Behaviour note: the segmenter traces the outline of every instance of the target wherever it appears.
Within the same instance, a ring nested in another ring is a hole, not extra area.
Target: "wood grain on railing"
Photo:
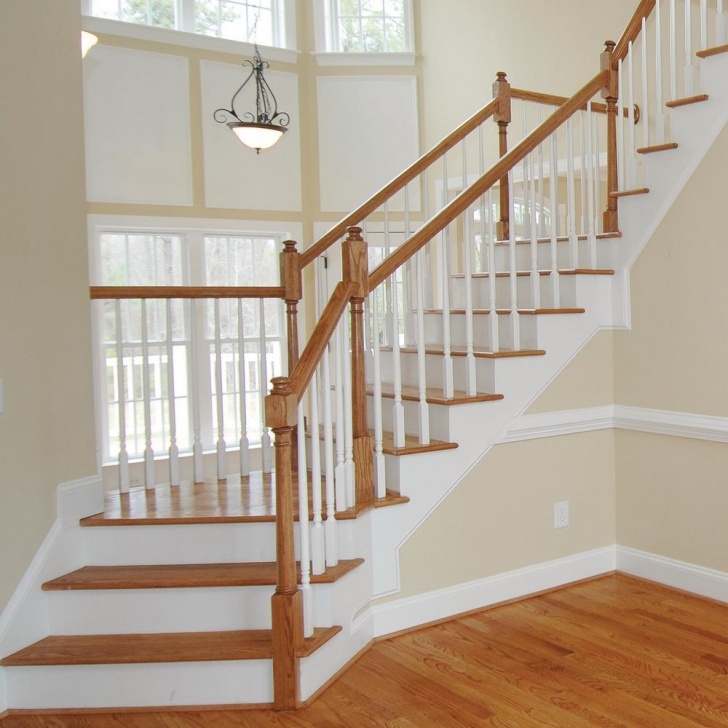
[[[318,365],[346,307],[356,284],[349,282],[340,281],[334,290],[315,327],[307,344],[290,376],[290,385],[292,390],[300,400]]]
[[[600,72],[571,98],[562,105],[536,129],[526,137],[504,157],[469,187],[461,193],[426,223],[403,244],[394,251],[369,275],[369,290],[373,290],[409,259],[435,235],[471,205],[515,166],[542,143],[571,116],[585,105],[608,82],[608,72]]]
[[[555,106],[560,106],[570,99],[567,97],[519,89],[511,88],[511,96],[516,99]],[[603,114],[608,114],[608,108],[607,104],[599,102],[593,102],[591,106],[592,112]],[[639,119],[639,108],[636,104],[634,107],[634,124],[638,123]],[[624,108],[622,113],[625,119],[629,117],[628,109]],[[581,109],[586,111],[586,103]]]
[[[641,32],[642,20],[650,15],[656,4],[656,0],[642,0],[636,10],[616,45],[612,55],[611,63],[614,70],[618,69],[618,63],[626,57],[629,48],[629,44],[635,40]]]
[[[224,286],[91,286],[90,291],[90,299],[95,300],[140,299],[198,299],[227,298],[231,299],[250,298],[283,298],[286,290],[282,287],[246,287]]]
[[[301,266],[305,267],[343,236],[347,228],[361,222],[370,214],[376,210],[386,201],[418,176],[435,161],[493,115],[498,102],[494,99],[477,112],[434,147],[393,180],[382,188],[366,202],[339,222],[315,243],[301,254]]]

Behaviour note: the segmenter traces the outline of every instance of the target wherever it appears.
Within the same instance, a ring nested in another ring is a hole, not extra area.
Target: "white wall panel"
[[[415,160],[418,155],[416,80],[413,76],[367,76],[345,77],[324,76],[318,78],[318,112],[321,196],[322,211],[351,211]]]
[[[229,106],[232,95],[244,80],[249,69],[236,65],[202,61],[201,66],[202,90],[202,121],[205,164],[205,185],[206,203],[207,207],[220,208],[301,211],[300,147],[297,78],[295,74],[266,71],[265,76],[276,96],[280,110],[289,113],[291,118],[287,133],[275,146],[258,154],[241,144],[225,125],[217,123],[212,116],[216,109]],[[251,111],[255,108],[254,84],[248,96],[247,86],[237,110]]]
[[[95,201],[180,205],[192,205],[189,81],[187,58],[99,45],[84,65],[84,90],[86,141],[87,192],[88,200]]]

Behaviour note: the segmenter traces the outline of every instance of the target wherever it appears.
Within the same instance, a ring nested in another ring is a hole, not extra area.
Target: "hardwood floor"
[[[312,704],[294,713],[275,713],[267,710],[164,712],[70,715],[12,715],[0,721],[0,728],[228,728],[234,726],[316,728],[383,726],[390,728],[421,728],[425,726],[517,728],[548,726],[563,728],[698,728],[728,727],[728,606],[622,575],[613,575],[378,642]]]

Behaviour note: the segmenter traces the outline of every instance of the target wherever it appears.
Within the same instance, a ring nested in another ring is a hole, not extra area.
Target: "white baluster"
[[[305,422],[303,402],[298,405],[297,416],[298,496],[299,518],[299,538],[300,554],[301,588],[303,602],[304,636],[311,636],[313,632],[313,596],[310,582],[311,568],[311,557],[308,490],[307,485],[308,479],[306,455],[306,443]]]
[[[345,425],[344,361],[345,355],[343,343],[343,322],[339,322],[334,337],[335,389],[335,428],[336,436],[335,440],[336,456],[335,476],[336,492],[336,510],[342,511],[347,509],[347,474],[345,454],[345,444],[346,440]]]
[[[441,264],[443,343],[443,372],[442,376],[443,388],[443,397],[452,398],[454,393],[454,386],[453,363],[451,353],[450,291],[450,250],[449,225],[441,233]],[[445,195],[444,203],[447,204],[448,181],[446,157],[443,157],[443,177],[445,181],[444,195]]]
[[[473,308],[472,275],[471,230],[471,212],[469,208],[464,214],[463,229],[463,268],[465,291],[465,324],[466,346],[466,391],[469,396],[473,396],[477,393],[476,372],[476,365],[474,353]],[[463,141],[462,148],[462,181],[463,189],[467,189],[467,171],[466,146]]]
[[[128,492],[130,483],[129,473],[128,454],[126,446],[126,394],[124,362],[124,344],[122,326],[121,299],[115,299],[116,349],[118,380],[118,410],[119,432],[119,453],[118,457],[119,477],[119,492]]]
[[[727,23],[726,14],[724,13],[723,0],[717,0],[717,5],[715,23],[715,46],[721,46],[726,44],[726,29]]]
[[[661,3],[657,2],[655,8],[655,31],[656,35],[655,62],[655,139],[657,145],[665,144],[666,122],[664,110],[662,68],[663,64],[662,51],[662,40]]]
[[[539,204],[536,212],[539,224],[538,238],[546,238],[545,216],[544,214],[545,202],[545,195],[544,193],[545,181],[544,158],[543,143],[538,146],[539,193]],[[543,105],[538,105],[538,125],[540,126],[543,121]]]
[[[355,469],[353,457],[354,438],[353,433],[352,373],[351,351],[349,347],[350,335],[350,328],[347,321],[342,321],[344,335],[342,339],[344,386],[345,464],[345,486],[346,508],[351,508],[356,505],[355,484]]]
[[[203,448],[201,438],[201,409],[200,392],[198,386],[192,386],[193,454],[193,479],[196,484],[204,481],[204,469]],[[188,319],[191,323],[191,346],[192,354],[191,358],[192,382],[199,382],[199,369],[198,360],[201,353],[199,345],[200,339],[204,340],[204,336],[200,337],[196,323],[199,318],[195,307],[202,304],[195,299],[190,299],[190,315]]]
[[[380,324],[378,291],[375,290],[369,298],[373,324],[372,348],[373,352],[373,408],[374,442],[374,473],[377,497],[382,498],[386,496],[385,462],[383,452],[382,392],[380,330]]]
[[[569,243],[569,260],[568,267],[574,269],[578,267],[578,237],[576,229],[576,200],[574,160],[575,160],[573,137],[574,135],[572,118],[569,118],[566,123],[567,153],[567,223]]]
[[[532,200],[530,194],[530,186],[529,182],[531,169],[529,160],[531,155],[527,155],[522,162],[522,178],[523,200],[523,239],[530,239],[532,226],[532,212],[531,208]],[[522,106],[522,115],[523,137],[528,134],[527,115],[527,111],[525,101]]]
[[[250,472],[250,454],[249,439],[247,433],[247,386],[245,364],[245,341],[243,311],[243,300],[238,298],[237,303],[238,333],[238,367],[240,424],[239,455],[241,476],[248,476]]]
[[[264,299],[259,299],[259,358],[260,362],[259,371],[259,400],[261,404],[260,410],[261,424],[261,449],[262,469],[264,473],[270,473],[272,470],[272,454],[271,439],[269,431],[265,421],[265,416],[264,399],[268,390],[267,359],[265,324],[265,318]]]
[[[496,285],[496,270],[495,239],[496,235],[495,230],[493,191],[492,186],[488,191],[488,196],[487,200],[488,208],[488,283],[489,305],[489,317],[491,341],[491,351],[494,353],[500,351],[499,334],[499,326],[497,306]],[[483,210],[483,219],[485,214],[485,210]]]
[[[685,55],[684,70],[684,97],[692,97],[695,93],[695,72],[693,66],[692,43],[692,33],[691,0],[684,0],[685,27],[684,30],[684,51]]]
[[[628,76],[628,99],[627,97],[628,108],[628,172],[627,176],[629,189],[636,189],[638,176],[636,147],[635,136],[635,123],[634,108],[635,104],[634,93],[634,73],[633,62],[632,43],[630,43],[627,60]]]
[[[648,62],[648,39],[646,27],[646,20],[643,16],[642,22],[641,65],[642,105],[640,121],[642,128],[642,144],[646,147],[650,146],[649,116],[649,103]]]
[[[520,321],[518,307],[517,284],[517,262],[515,228],[515,207],[513,191],[513,170],[511,169],[508,174],[510,215],[509,213],[509,219],[511,223],[509,226],[509,280],[510,284],[509,293],[510,323],[512,335],[512,349],[515,351],[520,349]]]
[[[532,213],[530,216],[530,271],[529,277],[531,290],[531,298],[532,308],[537,309],[541,308],[540,299],[540,277],[538,259],[538,251],[537,228],[535,221],[535,217]],[[530,172],[528,185],[530,205],[533,206],[535,198],[535,169],[533,165],[533,155],[529,154],[527,158],[529,161],[528,167]]]
[[[326,566],[335,566],[338,562],[338,545],[336,519],[335,477],[334,462],[334,453],[330,367],[331,345],[330,343],[322,361],[322,396],[324,448],[325,499],[326,507],[326,520],[324,526]]]
[[[149,351],[147,305],[146,299],[141,299],[142,354],[143,400],[145,437],[144,466],[145,485],[147,489],[152,489],[155,485],[154,453],[152,439],[151,406],[151,399],[152,395],[150,383],[151,377],[149,362]]]
[[[587,165],[586,146],[586,112],[580,111],[579,115],[580,123],[580,154],[581,158],[580,165],[580,231],[582,235],[587,235],[587,208],[586,204],[587,194],[587,182],[586,169]]]
[[[417,317],[417,352],[419,415],[419,441],[422,446],[430,443],[429,408],[427,400],[426,356],[425,339],[424,298],[424,274],[423,269],[425,252],[421,249],[416,255],[415,261],[416,269],[416,281],[418,302]]]
[[[311,448],[311,490],[312,494],[311,501],[313,520],[311,531],[312,572],[316,575],[324,573],[325,569],[325,546],[322,513],[322,487],[320,453],[320,438],[318,392],[318,377],[315,371],[308,389],[309,401],[309,412],[311,420],[311,428],[309,437]]]
[[[676,26],[676,0],[670,0],[669,32],[670,38],[669,59],[670,57],[670,86],[671,100],[676,100],[678,96],[677,93],[677,49]]]
[[[214,299],[215,343],[215,376],[216,388],[217,440],[216,444],[217,462],[217,480],[224,480],[227,476],[226,453],[226,445],[224,437],[224,407],[223,384],[222,355],[222,349],[220,323],[219,299]]]
[[[593,179],[595,204],[592,228],[594,232],[590,240],[590,253],[591,267],[596,269],[596,236],[601,230],[601,218],[600,209],[602,204],[601,199],[601,172],[600,151],[599,116],[592,112],[591,117],[593,129],[593,137],[594,175]]]
[[[595,200],[595,174],[598,178],[599,171],[594,159],[594,138],[592,106],[590,101],[587,105],[587,114],[586,118],[587,126],[587,175],[588,179],[587,192],[587,216],[589,228],[588,229],[588,245],[590,256],[590,263],[593,258],[592,249],[596,247],[595,226],[596,207]]]
[[[625,89],[623,83],[623,61],[620,59],[618,63],[618,81],[619,95],[617,107],[617,152],[618,178],[618,189],[622,191],[626,189],[625,173],[626,167],[626,152],[624,136],[625,115],[626,107],[624,99],[625,93]]]
[[[177,432],[176,409],[174,355],[172,317],[172,299],[166,299],[166,329],[167,335],[166,339],[167,359],[167,384],[168,390],[167,397],[168,401],[170,436],[170,443],[168,453],[169,457],[170,485],[180,485],[180,473],[179,450],[177,442]]]
[[[560,282],[558,258],[558,253],[557,228],[556,221],[558,217],[558,186],[557,175],[558,157],[557,136],[554,132],[550,138],[551,142],[550,177],[551,214],[552,218],[550,247],[551,259],[550,281],[552,300],[552,305],[556,308],[560,308]]]
[[[708,17],[707,0],[700,0],[700,49],[705,50],[708,46]]]

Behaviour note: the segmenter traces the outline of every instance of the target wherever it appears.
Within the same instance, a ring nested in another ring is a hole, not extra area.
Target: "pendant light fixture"
[[[277,100],[264,75],[264,69],[269,68],[269,63],[262,60],[257,44],[255,44],[254,59],[242,61],[243,67],[247,66],[251,68],[250,73],[232,97],[229,109],[221,108],[215,111],[213,117],[217,122],[226,124],[242,143],[259,153],[261,149],[268,149],[281,139],[290,121],[289,114],[278,111]],[[241,94],[252,78],[255,83],[255,111],[238,112],[235,105],[241,101]]]

